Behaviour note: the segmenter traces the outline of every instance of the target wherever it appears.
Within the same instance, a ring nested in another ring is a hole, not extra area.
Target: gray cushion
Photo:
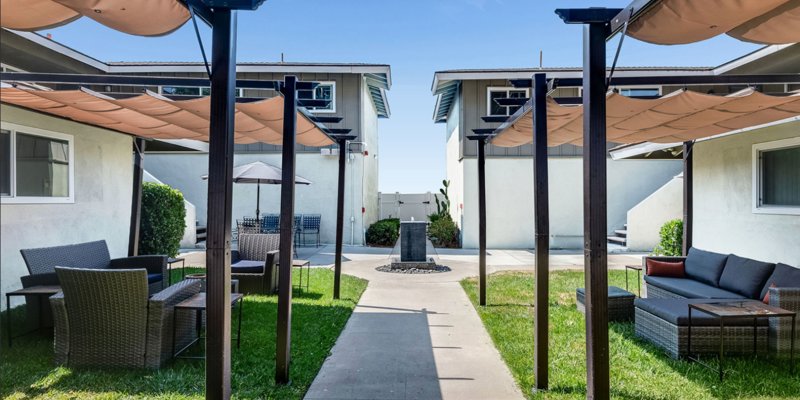
[[[766,281],[760,295],[761,300],[765,296],[770,284],[775,283],[776,287],[787,287],[800,288],[800,268],[795,268],[785,264],[779,263],[776,266],[772,274]]]
[[[686,298],[701,299],[744,299],[745,297],[739,294],[699,282],[692,279],[652,276],[645,276],[644,279],[647,284],[653,285],[665,290],[675,293]]]
[[[241,260],[231,265],[231,273],[263,273],[264,266],[265,262],[263,261],[245,260]]]
[[[719,281],[719,287],[742,295],[748,298],[757,299],[767,279],[774,270],[775,265],[771,263],[763,262],[741,257],[731,253],[727,259],[726,264]]]
[[[688,326],[688,304],[709,303],[722,301],[718,299],[659,299],[637,298],[634,303],[636,308],[650,313],[674,325],[681,326]],[[692,326],[719,326],[719,319],[709,314],[696,310],[692,310]],[[749,318],[732,318],[725,321],[725,326],[753,326],[753,320]],[[762,326],[768,325],[768,318],[758,318],[758,324]]]
[[[714,286],[719,286],[719,280],[725,265],[727,255],[710,252],[694,248],[691,248],[685,261],[685,270],[687,277]]]

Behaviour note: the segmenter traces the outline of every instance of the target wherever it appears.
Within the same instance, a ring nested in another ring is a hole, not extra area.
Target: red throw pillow
[[[646,274],[650,276],[659,276],[666,277],[685,278],[685,266],[683,261],[677,262],[658,261],[653,259],[646,259]]]
[[[768,289],[762,301],[764,303],[769,305],[770,301],[770,290]],[[768,287],[771,288],[777,287],[774,282]]]

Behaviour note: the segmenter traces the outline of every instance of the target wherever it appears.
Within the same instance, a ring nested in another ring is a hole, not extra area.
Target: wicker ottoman
[[[610,322],[628,322],[634,320],[634,304],[635,296],[634,294],[616,286],[609,286],[608,291],[608,317]],[[585,313],[585,288],[577,288],[576,293],[577,302],[576,305],[580,312]]]

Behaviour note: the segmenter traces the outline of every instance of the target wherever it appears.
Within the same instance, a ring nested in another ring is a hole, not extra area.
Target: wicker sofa
[[[254,234],[248,233],[239,235],[238,242],[238,250],[233,250],[231,257],[231,278],[239,280],[239,292],[246,294],[269,294],[276,293],[278,285],[278,254],[280,234]]]
[[[200,292],[200,282],[196,280],[184,280],[152,296],[148,295],[147,272],[142,269],[85,269],[56,267],[56,271],[63,290],[50,298],[55,326],[54,333],[55,363],[73,366],[112,367],[158,368],[172,357],[173,336],[176,342],[175,348],[180,348],[191,342],[196,336],[196,314],[187,312],[174,315],[174,305]]]
[[[800,269],[783,264],[766,263],[733,255],[719,254],[692,248],[687,257],[643,257],[643,266],[647,272],[647,260],[684,262],[686,276],[682,278],[645,275],[644,280],[647,298],[635,300],[635,330],[637,335],[663,348],[675,358],[687,355],[688,313],[688,304],[732,300],[762,300],[769,292],[769,304],[792,311],[800,312]],[[791,342],[791,321],[785,318],[770,318],[768,322],[762,319],[758,328],[759,348],[772,350],[780,354],[788,354]],[[697,312],[692,316],[692,353],[710,353],[718,351],[719,321],[712,316]],[[753,321],[729,321],[725,329],[725,346],[728,352],[751,352],[753,347]],[[800,318],[796,329],[800,334]]]

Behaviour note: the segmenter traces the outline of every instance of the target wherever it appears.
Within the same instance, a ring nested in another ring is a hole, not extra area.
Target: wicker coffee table
[[[795,328],[796,312],[791,311],[772,306],[756,300],[746,300],[742,301],[723,301],[710,303],[688,304],[688,353],[691,360],[699,361],[698,357],[691,357],[692,329],[692,311],[696,310],[719,318],[719,366],[718,370],[720,382],[724,376],[724,370],[723,366],[724,356],[725,322],[732,319],[753,319],[753,355],[757,354],[758,332],[758,319],[789,317],[791,321],[790,364],[790,373],[794,374],[794,366]]]
[[[614,286],[608,286],[608,320],[611,322],[627,322],[633,320],[634,316],[634,301],[636,296],[632,293],[624,289]],[[576,293],[577,307],[580,312],[585,313],[585,288],[577,288]]]

